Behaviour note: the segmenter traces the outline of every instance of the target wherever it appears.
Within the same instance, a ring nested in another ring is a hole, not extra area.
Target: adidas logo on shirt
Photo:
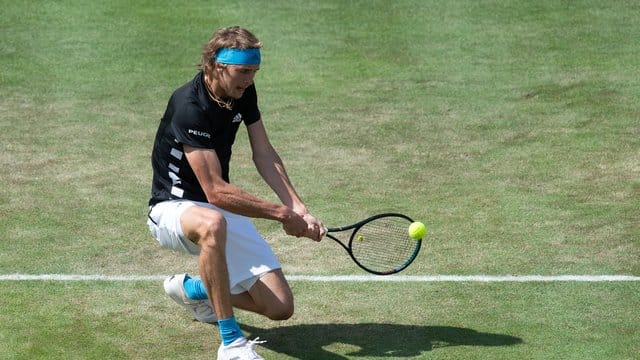
[[[242,121],[242,117],[241,113],[237,113],[234,118],[233,117],[232,123],[238,123]]]

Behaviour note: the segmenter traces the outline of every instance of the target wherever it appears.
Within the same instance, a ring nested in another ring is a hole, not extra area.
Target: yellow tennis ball
[[[419,240],[423,239],[426,234],[426,225],[420,222],[414,222],[412,223],[411,223],[408,229],[408,234],[412,239]]]

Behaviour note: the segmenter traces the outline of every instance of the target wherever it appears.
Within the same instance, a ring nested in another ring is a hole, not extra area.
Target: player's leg
[[[285,320],[291,317],[294,311],[294,301],[292,292],[287,282],[281,269],[275,269],[259,276],[247,291],[238,294],[232,295],[233,305],[241,309],[261,314],[273,320]]]
[[[158,242],[162,247],[196,256],[199,256],[200,251],[200,247],[186,237],[183,232],[181,221],[183,213],[190,208],[196,205],[193,201],[167,201],[156,204],[150,209],[148,223],[151,234]],[[190,297],[185,286],[186,282],[190,279],[186,274],[179,274],[168,277],[164,282],[164,289],[167,295],[173,300],[187,309],[196,320],[203,322],[211,323],[217,322],[217,318],[206,295],[198,297]]]
[[[211,209],[198,206],[192,206],[184,212],[181,218],[181,223],[184,234],[191,241],[200,246],[199,265],[199,272],[206,289],[209,298],[219,319],[224,319],[233,316],[233,312],[229,287],[229,278],[225,254],[226,250],[226,221],[220,213]]]
[[[223,344],[222,348],[236,344],[236,340],[245,343],[244,336],[236,320],[234,315],[229,282],[229,275],[226,257],[226,250],[227,222],[221,213],[213,209],[197,206],[193,206],[184,212],[181,219],[183,232],[188,239],[200,246],[199,265],[199,270],[201,278],[218,319],[219,329]]]
[[[276,320],[288,319],[292,316],[294,307],[292,292],[283,274],[279,261],[270,246],[260,234],[250,218],[222,211],[228,223],[227,232],[228,239],[227,248],[227,256],[229,264],[231,292],[234,306],[266,316],[271,319]]]
[[[219,211],[190,201],[167,201],[154,206],[149,215],[149,226],[152,234],[163,247],[186,252],[199,257],[201,280],[204,284],[207,295],[200,294],[195,298],[189,297],[185,284],[190,278],[184,274],[171,276],[165,282],[165,290],[171,298],[191,311],[196,319],[206,322],[216,321],[216,316],[211,309],[211,302],[218,313],[218,325],[223,342],[218,351],[218,359],[230,359],[239,354],[250,354],[255,358],[261,358],[252,350],[256,341],[247,341],[241,331],[233,315],[227,265],[225,256],[226,238],[226,221]]]
[[[158,204],[149,217],[162,222],[161,227],[170,229],[172,234],[169,240],[160,241],[164,247],[181,250],[200,257],[202,279],[193,279],[185,274],[175,275],[165,280],[165,291],[173,300],[189,309],[197,320],[205,322],[216,322],[216,317],[209,307],[207,284],[209,289],[215,289],[217,285],[212,285],[209,274],[213,273],[220,274],[233,270],[237,276],[231,276],[233,285],[231,301],[233,305],[239,308],[261,314],[275,320],[289,318],[293,312],[293,296],[290,288],[271,249],[254,227],[250,219],[226,212],[216,208],[209,204],[186,201],[176,201]],[[215,264],[219,265],[225,263],[220,254],[224,253],[225,244],[233,263],[227,265],[221,270],[216,270]],[[209,244],[202,247],[195,244],[206,241],[201,239],[209,239]],[[261,268],[258,272],[253,271],[249,272],[248,268]],[[212,255],[220,257],[214,261],[208,260]],[[222,228],[227,225],[227,239]],[[220,214],[226,215],[226,225]],[[223,243],[218,239],[229,240]],[[176,224],[172,219],[179,219]],[[167,236],[160,236],[163,240]],[[221,318],[227,314],[220,314]]]
[[[218,326],[222,342],[218,350],[218,359],[263,359],[252,350],[256,341],[247,341],[242,332],[234,316],[229,281],[229,274],[226,257],[227,231],[227,223],[223,215],[217,211],[212,209],[198,206],[193,206],[184,212],[181,221],[185,236],[200,246],[199,265],[199,272],[210,300],[218,317]]]

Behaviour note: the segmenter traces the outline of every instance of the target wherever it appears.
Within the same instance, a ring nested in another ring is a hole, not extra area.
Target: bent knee
[[[204,237],[216,235],[220,233],[226,234],[226,220],[223,215],[218,212],[213,211],[207,216],[201,219],[199,233]]]
[[[266,312],[263,314],[269,318],[269,319],[274,320],[286,320],[292,317],[294,313],[294,307],[293,303],[285,303],[270,307]]]
[[[200,208],[185,214],[182,219],[182,224],[184,233],[189,239],[198,244],[201,245],[215,246],[216,242],[224,241],[226,232],[227,221],[222,214],[214,210]]]

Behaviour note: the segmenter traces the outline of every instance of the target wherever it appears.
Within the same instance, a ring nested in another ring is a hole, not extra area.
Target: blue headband
[[[222,48],[217,51],[215,57],[215,61],[223,64],[236,65],[259,65],[261,61],[260,50],[256,48],[246,49],[226,48]]]

